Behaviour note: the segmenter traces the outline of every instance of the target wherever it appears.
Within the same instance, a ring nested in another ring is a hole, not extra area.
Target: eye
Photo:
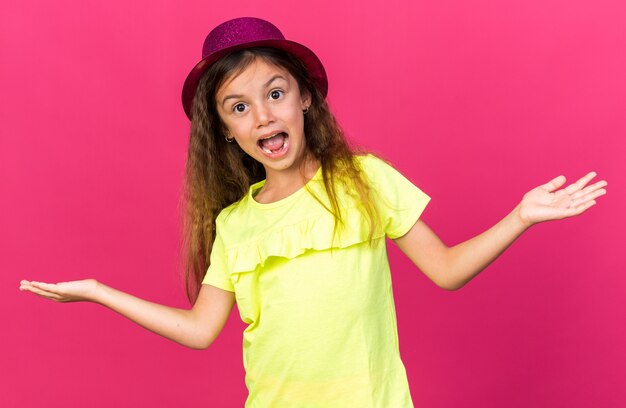
[[[233,111],[234,112],[239,113],[243,113],[245,110],[246,106],[242,103],[237,103],[239,104],[234,105],[232,109]]]
[[[270,92],[270,98],[275,100],[280,98],[284,92],[281,90],[274,90]]]

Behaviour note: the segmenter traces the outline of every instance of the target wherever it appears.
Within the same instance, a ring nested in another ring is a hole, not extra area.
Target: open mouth
[[[263,139],[259,140],[257,143],[261,150],[268,155],[272,157],[279,155],[287,150],[289,143],[289,139],[288,135],[284,132],[280,132],[270,137]]]

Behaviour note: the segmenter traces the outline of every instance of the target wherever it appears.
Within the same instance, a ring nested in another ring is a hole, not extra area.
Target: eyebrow
[[[277,79],[282,79],[286,81],[286,80],[282,75],[278,74],[277,74],[273,76],[263,85],[264,88],[268,87],[271,83]],[[236,94],[238,95],[229,95],[224,98],[222,102],[222,106],[224,106],[224,105],[228,99],[234,99],[241,98],[245,95]]]

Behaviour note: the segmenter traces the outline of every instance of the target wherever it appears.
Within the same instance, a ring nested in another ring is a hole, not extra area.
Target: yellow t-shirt
[[[386,162],[372,155],[358,156],[358,161],[373,188],[375,205],[379,212],[380,221],[372,242],[368,242],[370,226],[359,209],[358,201],[340,187],[338,198],[346,226],[333,237],[334,217],[309,193],[309,189],[327,205],[329,201],[323,186],[321,167],[307,185],[288,197],[269,204],[258,203],[253,197],[266,181],[254,184],[242,200],[224,209],[217,218],[217,232],[208,270],[203,282],[235,293],[240,316],[248,325],[243,334],[243,359],[249,396],[245,408],[293,407],[302,408],[404,408],[413,407],[405,369],[400,357],[394,303],[385,237],[397,238],[409,231],[431,199]]]

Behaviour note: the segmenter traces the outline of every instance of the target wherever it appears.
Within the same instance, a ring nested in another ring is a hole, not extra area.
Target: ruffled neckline
[[[362,212],[353,207],[344,209],[343,219],[350,228],[339,228],[336,235],[332,234],[335,224],[334,217],[327,212],[303,219],[297,223],[270,230],[250,241],[235,244],[227,249],[228,266],[231,274],[253,271],[259,268],[263,268],[267,259],[271,257],[280,257],[290,259],[297,257],[309,250],[321,251],[333,248],[346,248],[358,244],[370,241],[370,228],[369,222]],[[373,235],[371,239],[384,238],[385,234],[379,228]]]
[[[271,203],[263,204],[254,200],[253,194],[265,184],[265,179],[252,185],[244,200],[237,205],[236,211],[240,216],[234,218],[231,225],[236,230],[247,230],[246,234],[234,236],[226,242],[226,254],[228,269],[237,282],[241,273],[262,270],[268,258],[277,257],[292,259],[310,250],[322,251],[334,248],[347,248],[373,239],[384,238],[385,234],[381,224],[371,234],[369,219],[363,213],[358,200],[348,194],[342,187],[337,192],[340,203],[344,225],[335,230],[335,217],[313,197],[318,194],[320,199],[325,200],[327,196],[324,187],[320,182],[323,178],[321,165],[312,178],[299,189],[287,197]],[[266,210],[275,210],[286,223],[278,225],[271,222],[277,214]],[[255,224],[258,220],[261,226],[246,224],[251,222]],[[249,233],[247,227],[253,227],[253,231]],[[293,217],[294,211],[297,216]],[[310,190],[312,194],[308,196]]]

